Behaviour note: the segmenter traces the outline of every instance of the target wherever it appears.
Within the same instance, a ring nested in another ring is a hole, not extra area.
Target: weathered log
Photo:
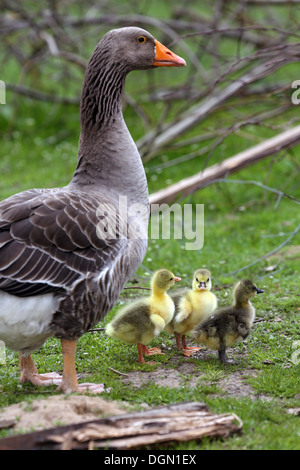
[[[197,402],[191,402],[159,407],[138,413],[114,416],[66,426],[0,439],[0,450],[16,450],[57,449],[61,450],[74,449],[89,449],[93,448],[126,450],[140,448],[158,443],[183,442],[190,440],[199,440],[205,436],[214,437],[226,437],[241,430],[242,426],[241,420],[235,414],[216,414],[210,412],[205,404]]]

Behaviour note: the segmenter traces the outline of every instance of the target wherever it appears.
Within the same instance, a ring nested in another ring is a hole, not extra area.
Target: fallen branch
[[[243,422],[234,414],[215,414],[210,412],[205,404],[196,402],[194,403],[184,403],[155,408],[144,412],[121,415],[50,429],[2,439],[0,441],[0,450],[11,450],[58,449],[62,450],[99,448],[100,449],[133,449],[168,442],[184,442],[195,439],[200,441],[204,436],[215,437],[225,437],[241,431]]]
[[[183,179],[176,183],[168,187],[150,195],[150,205],[154,204],[158,205],[164,203],[168,204],[174,202],[179,197],[185,197],[214,180],[224,177],[268,156],[277,153],[283,149],[291,147],[300,142],[300,126],[296,126],[271,138],[236,155],[227,159],[220,163],[212,166],[190,177]],[[159,209],[159,207],[152,206],[152,213]]]

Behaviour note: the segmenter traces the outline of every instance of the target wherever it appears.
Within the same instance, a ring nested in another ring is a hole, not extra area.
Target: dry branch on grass
[[[272,138],[266,140],[261,143],[225,160],[218,164],[212,166],[188,178],[183,179],[176,183],[170,186],[150,195],[150,203],[155,204],[172,203],[179,197],[184,197],[202,187],[217,179],[224,177],[272,154],[277,153],[284,148],[288,148],[300,142],[300,126],[296,126],[289,130],[279,134]],[[155,206],[152,206],[152,212],[155,212]]]
[[[193,403],[185,403],[155,408],[144,412],[115,416],[83,423],[55,428],[7,438],[0,440],[0,450],[58,449],[62,450],[79,449],[89,449],[93,448],[126,450],[140,448],[161,443],[178,442],[185,442],[191,440],[200,440],[204,437],[225,437],[241,431],[243,422],[234,414],[215,414],[210,412],[205,404],[195,402]]]

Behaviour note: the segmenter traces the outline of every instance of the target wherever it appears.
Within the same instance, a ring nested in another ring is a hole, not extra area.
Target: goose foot
[[[51,373],[43,374],[39,374],[37,369],[31,356],[30,355],[26,357],[20,355],[20,359],[21,373],[20,382],[23,383],[29,382],[37,386],[61,385],[62,380],[62,376],[55,372]]]
[[[105,386],[104,384],[86,383],[81,383],[83,384],[78,384],[78,388],[77,392],[80,393],[85,393],[87,392],[95,394],[101,393],[105,391],[109,392],[109,388],[105,390]]]
[[[22,373],[20,381],[22,383],[29,382],[37,386],[39,386],[60,385],[62,381],[62,376],[54,372],[53,373],[41,374],[31,374],[30,376],[26,375],[26,379]]]
[[[68,394],[73,392],[78,393],[85,393],[87,392],[95,394],[102,393],[104,390],[104,384],[85,383],[79,384],[75,366],[76,341],[62,340],[62,350],[64,361],[64,368],[62,376],[54,372],[53,373],[39,374],[32,358],[30,355],[26,356],[20,355],[21,376],[20,381],[21,383],[30,382],[34,385],[41,386],[58,385],[57,391]]]

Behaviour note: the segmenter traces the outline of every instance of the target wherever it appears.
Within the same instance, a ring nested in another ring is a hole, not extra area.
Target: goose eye
[[[199,282],[198,278],[196,278],[196,281]]]
[[[209,282],[209,278],[208,278],[206,282]]]
[[[172,279],[174,278],[170,278],[170,281],[174,280]]]
[[[143,43],[147,41],[146,40],[145,36],[141,36],[137,38],[137,40],[139,43]]]

